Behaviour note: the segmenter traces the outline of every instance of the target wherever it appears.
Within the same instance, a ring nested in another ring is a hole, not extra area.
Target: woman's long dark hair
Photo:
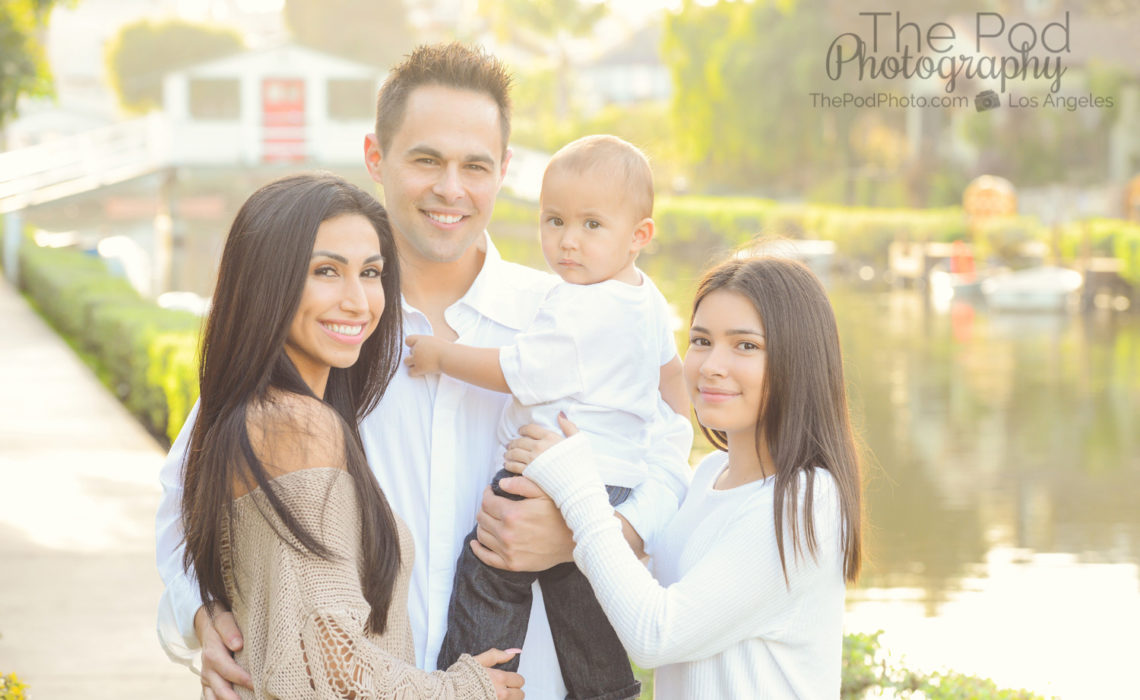
[[[816,276],[803,264],[776,256],[728,260],[708,272],[700,281],[693,305],[694,316],[705,296],[720,289],[740,294],[753,304],[763,324],[766,349],[766,368],[756,435],[757,452],[765,441],[775,467],[774,508],[775,529],[782,568],[786,571],[783,521],[787,515],[795,551],[802,554],[801,544],[814,556],[818,548],[813,520],[814,466],[828,470],[836,482],[839,495],[845,579],[855,581],[861,566],[862,488],[859,462],[849,416],[837,324],[825,290]],[[727,434],[700,426],[703,433],[717,449],[728,451]],[[798,511],[800,474],[806,475],[803,518]]]
[[[357,427],[360,420],[378,403],[398,365],[402,344],[399,276],[396,251],[386,212],[374,197],[333,174],[315,173],[283,177],[259,189],[241,207],[228,234],[201,349],[199,412],[192,432],[185,466],[182,512],[186,543],[184,566],[195,568],[203,601],[216,600],[232,608],[223,577],[223,558],[234,556],[222,540],[233,524],[234,484],[246,483],[260,487],[277,515],[301,546],[321,557],[331,556],[289,512],[270,484],[270,479],[252,444],[247,427],[248,412],[268,406],[284,392],[317,399],[285,352],[285,342],[305,286],[318,228],[322,222],[346,214],[365,216],[376,230],[384,260],[382,280],[386,304],[374,333],[363,343],[358,361],[348,369],[332,368],[323,399],[341,418],[347,465],[362,513],[363,592],[372,609],[368,627],[377,634],[383,631],[401,556],[393,514],[364,456]]]

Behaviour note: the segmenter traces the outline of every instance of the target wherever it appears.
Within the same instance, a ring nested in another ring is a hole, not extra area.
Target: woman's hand
[[[523,474],[527,466],[542,453],[564,439],[579,432],[575,425],[564,415],[561,411],[558,416],[558,422],[564,436],[535,424],[524,425],[520,430],[520,436],[509,442],[504,456],[504,468],[516,474]]]
[[[496,699],[501,700],[522,700],[525,695],[522,689],[525,681],[520,674],[493,668],[495,666],[509,661],[522,650],[516,649],[500,650],[495,647],[473,657],[478,662],[486,668],[496,691]]]

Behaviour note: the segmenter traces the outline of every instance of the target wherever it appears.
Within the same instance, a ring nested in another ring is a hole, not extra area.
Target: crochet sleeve
[[[306,691],[297,697],[342,698],[413,698],[457,700],[495,697],[494,689],[485,670],[469,655],[465,654],[446,671],[426,672],[382,650],[362,632],[366,615],[325,609],[312,611],[306,620],[299,640],[300,666],[308,677],[308,682],[290,686]],[[290,668],[279,669],[289,674]]]
[[[360,520],[351,480],[344,471],[336,470],[337,476],[327,490],[309,484],[303,489],[291,488],[300,482],[291,481],[289,492],[283,494],[292,514],[335,555],[326,561],[279,538],[273,555],[280,591],[271,592],[265,689],[270,698],[407,698],[444,699],[495,698],[495,690],[485,669],[466,653],[446,671],[426,672],[388,650],[383,637],[370,636],[365,627],[371,609],[362,594],[359,566]],[[394,598],[392,605],[407,605],[403,598]]]

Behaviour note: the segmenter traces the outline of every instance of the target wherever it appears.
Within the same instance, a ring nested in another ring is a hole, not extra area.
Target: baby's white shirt
[[[500,366],[514,398],[503,411],[497,433],[502,446],[514,438],[522,426],[533,422],[558,432],[557,415],[562,410],[589,439],[605,484],[633,487],[645,479],[649,428],[666,407],[659,392],[660,368],[677,356],[668,303],[647,275],[638,271],[643,283],[637,286],[612,279],[591,285],[557,284],[546,296],[533,323],[517,335],[513,344],[500,349]]]

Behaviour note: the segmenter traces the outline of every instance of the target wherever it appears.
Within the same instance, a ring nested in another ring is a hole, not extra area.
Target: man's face
[[[386,152],[382,153],[375,135],[368,135],[365,148],[366,165],[373,179],[383,186],[386,205],[402,256],[412,263],[434,263],[453,262],[477,252],[475,245],[487,227],[509,158],[504,156],[498,107],[490,95],[430,84],[415,89],[408,98],[403,119]]]

